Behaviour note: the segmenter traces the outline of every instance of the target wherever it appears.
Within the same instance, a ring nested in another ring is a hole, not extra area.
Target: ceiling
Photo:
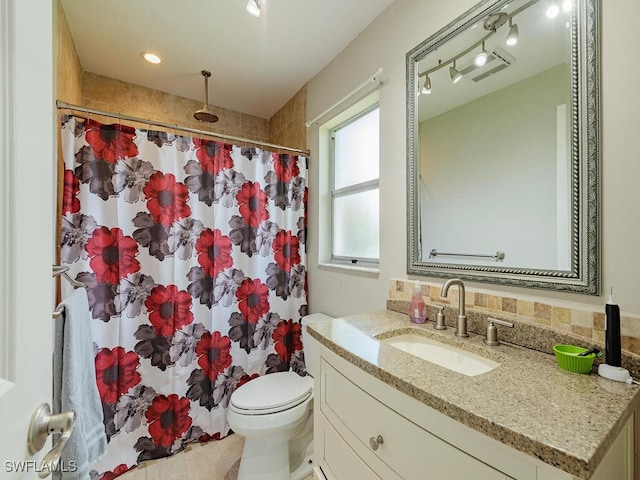
[[[191,99],[204,101],[204,80],[200,72],[204,69],[213,72],[209,82],[209,104],[269,119],[304,85],[318,73],[375,19],[394,0],[263,0],[262,15],[257,19],[246,12],[246,0],[61,0],[62,5],[84,70]],[[142,51],[152,51],[162,57],[163,62],[156,66],[141,59]]]

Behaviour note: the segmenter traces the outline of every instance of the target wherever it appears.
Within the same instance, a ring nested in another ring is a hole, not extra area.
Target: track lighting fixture
[[[485,42],[491,38],[500,28],[508,23],[509,29],[505,40],[506,46],[512,46],[517,44],[519,40],[519,29],[517,23],[512,22],[514,17],[542,0],[528,0],[509,13],[504,12],[490,13],[482,23],[485,32],[483,36],[457,53],[445,59],[439,59],[437,65],[418,73],[418,77],[425,77],[423,88],[418,87],[418,94],[424,94],[431,93],[431,74],[448,66],[451,80],[453,84],[459,82],[464,75],[456,69],[456,61],[460,60],[465,63],[463,70],[466,74],[473,69],[467,67],[468,55],[481,46],[481,51],[473,57],[473,65],[478,68],[485,66],[489,60],[489,54],[485,47]],[[553,18],[559,15],[561,10],[569,14],[573,9],[575,0],[547,0],[543,2],[550,6],[546,10],[547,17]]]
[[[453,64],[450,68],[450,75],[451,79],[454,84],[458,82],[458,81],[462,79],[462,75],[456,68],[456,62],[454,59]]]
[[[482,48],[481,52],[476,55],[474,59],[474,64],[479,67],[483,66],[487,63],[488,54],[485,48],[485,43],[483,40],[482,44]]]
[[[506,38],[506,44],[510,46],[516,45],[518,41],[519,37],[519,33],[518,26],[517,24],[512,24],[512,22],[510,18],[509,24],[510,28],[508,34]]]
[[[246,8],[248,12],[252,15],[256,17],[259,17],[261,12],[261,0],[248,0],[248,2]]]

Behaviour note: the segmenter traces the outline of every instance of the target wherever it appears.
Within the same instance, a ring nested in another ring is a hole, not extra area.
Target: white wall
[[[380,91],[381,163],[380,167],[381,243],[380,273],[376,275],[339,271],[318,266],[319,194],[317,187],[321,165],[318,161],[319,140],[317,126],[308,129],[308,144],[313,152],[310,163],[309,238],[309,274],[310,310],[340,315],[385,308],[390,278],[406,278],[406,155],[405,58],[409,50],[476,4],[475,0],[397,0],[308,84],[308,117],[313,118],[363,81],[379,67],[384,67],[384,85]],[[637,86],[640,69],[637,62],[629,61],[629,52],[640,40],[632,21],[640,16],[640,3],[636,0],[602,1],[602,187],[602,292],[613,287],[622,310],[627,313],[640,313],[640,165],[640,90]],[[470,286],[499,294],[533,296],[598,306],[604,304],[605,298],[468,282]],[[435,278],[421,277],[430,281],[442,281]]]

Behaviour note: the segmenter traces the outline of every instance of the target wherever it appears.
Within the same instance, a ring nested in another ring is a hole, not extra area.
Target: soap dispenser
[[[411,322],[419,324],[425,323],[426,319],[426,306],[421,293],[420,285],[416,282],[409,305],[408,314]]]

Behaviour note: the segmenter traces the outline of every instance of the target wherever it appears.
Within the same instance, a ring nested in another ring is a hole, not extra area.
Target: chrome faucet
[[[465,288],[461,279],[451,279],[446,281],[441,290],[440,296],[445,298],[451,285],[457,285],[459,288],[459,313],[457,319],[457,326],[455,335],[461,337],[468,337],[467,328],[467,318],[465,312]]]

